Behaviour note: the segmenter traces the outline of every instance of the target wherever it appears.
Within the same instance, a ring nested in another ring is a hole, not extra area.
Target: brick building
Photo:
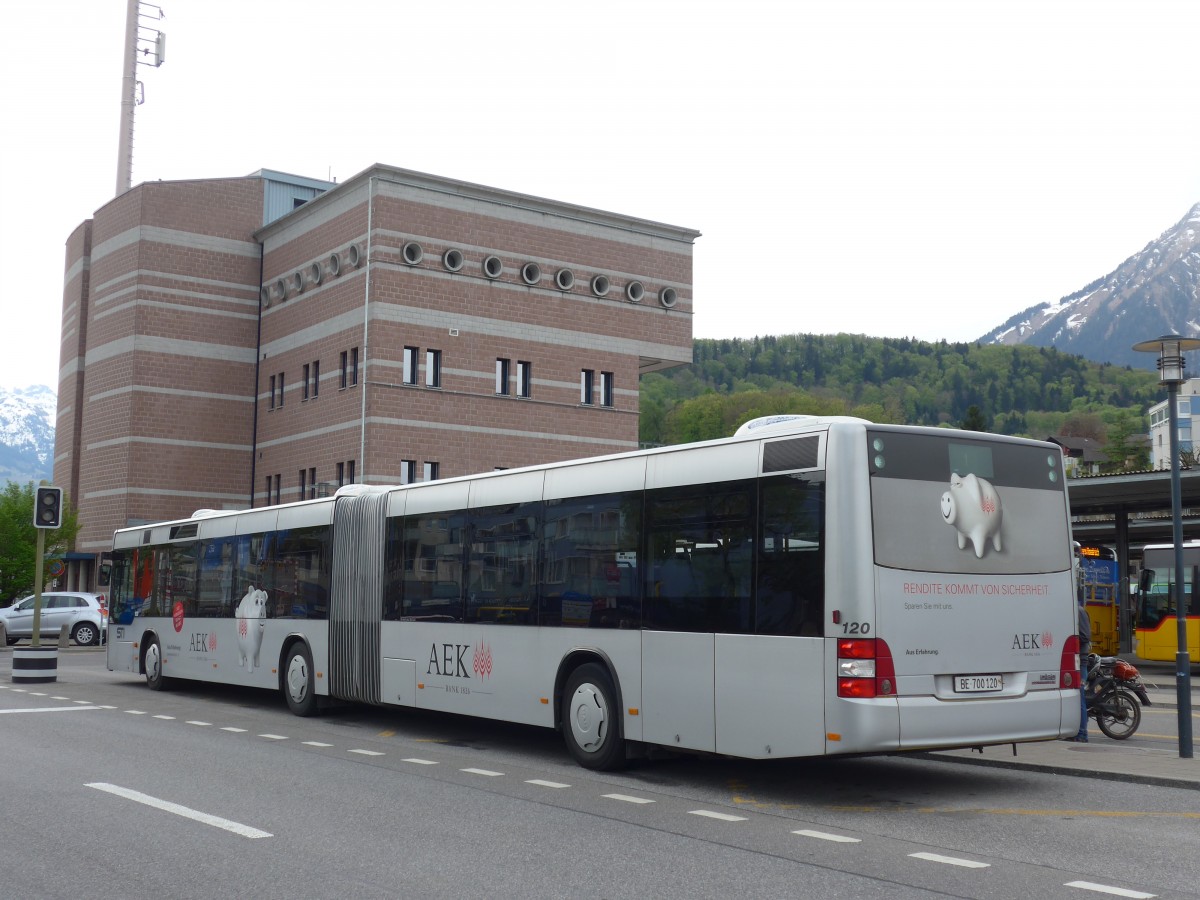
[[[691,362],[693,230],[376,164],[340,185],[263,170],[243,178],[144,183],[111,200],[67,240],[55,477],[78,508],[82,527],[66,580],[75,588],[97,584],[97,562],[117,527],[190,515],[197,508],[244,508],[314,496],[350,482],[399,483],[635,449],[638,441],[638,374]]]

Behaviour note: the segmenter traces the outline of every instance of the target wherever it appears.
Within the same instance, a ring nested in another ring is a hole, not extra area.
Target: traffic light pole
[[[40,647],[41,598],[43,582],[45,536],[45,529],[38,527],[36,533],[35,589],[34,598],[34,607],[31,643],[31,647]]]

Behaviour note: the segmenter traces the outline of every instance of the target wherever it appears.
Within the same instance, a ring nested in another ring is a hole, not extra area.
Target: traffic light
[[[34,526],[38,528],[53,529],[59,528],[62,523],[62,488],[50,486],[38,486],[36,490],[34,516]]]

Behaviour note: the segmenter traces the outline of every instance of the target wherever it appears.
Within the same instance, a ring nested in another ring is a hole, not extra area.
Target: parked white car
[[[91,593],[54,591],[41,593],[40,633],[43,639],[56,639],[63,625],[67,625],[71,639],[80,646],[96,646],[102,641],[107,621],[107,604],[103,595]],[[30,595],[7,608],[0,609],[0,619],[5,627],[7,645],[13,645],[23,638],[31,638],[33,632],[34,596]]]

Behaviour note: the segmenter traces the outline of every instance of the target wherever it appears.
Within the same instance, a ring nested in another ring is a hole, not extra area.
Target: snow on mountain
[[[57,400],[55,393],[48,387],[39,385],[25,388],[8,389],[0,388],[0,479],[22,483],[50,479],[52,474]]]
[[[1014,316],[981,338],[982,342],[1052,347],[1099,362],[1153,369],[1157,363],[1153,355],[1132,351],[1132,343],[1166,333],[1200,336],[1200,204],[1196,204],[1183,219],[1107,275],[1064,298],[1032,306]]]

